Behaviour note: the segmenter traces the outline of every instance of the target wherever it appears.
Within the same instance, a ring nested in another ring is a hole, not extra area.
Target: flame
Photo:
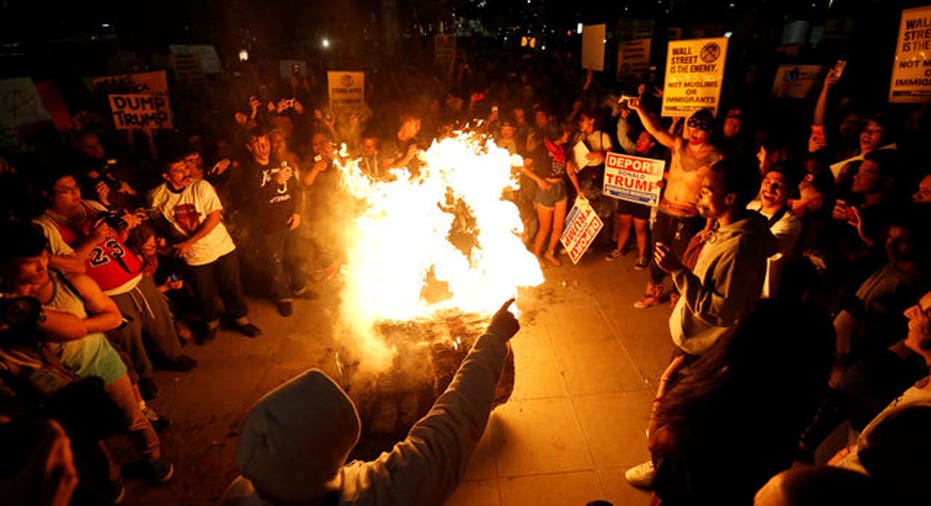
[[[431,317],[442,311],[452,309],[490,315],[509,297],[516,297],[518,287],[538,286],[544,279],[539,264],[519,239],[523,226],[516,205],[502,198],[502,191],[514,188],[511,158],[507,151],[474,134],[457,131],[456,136],[436,142],[422,154],[423,167],[415,178],[407,170],[393,170],[391,181],[376,181],[361,171],[357,161],[337,163],[345,188],[362,203],[361,210],[345,230],[346,261],[341,311],[342,320],[356,336],[368,336],[365,347],[384,360],[391,352],[374,334],[374,323],[386,320],[405,321]],[[423,292],[430,276],[447,285],[449,293],[443,301],[427,301]],[[451,233],[469,236],[467,247],[450,242]]]

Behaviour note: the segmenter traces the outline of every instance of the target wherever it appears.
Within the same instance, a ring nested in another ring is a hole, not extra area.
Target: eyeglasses
[[[73,185],[64,188],[54,189],[54,193],[57,195],[61,195],[73,193],[80,193],[80,185]]]

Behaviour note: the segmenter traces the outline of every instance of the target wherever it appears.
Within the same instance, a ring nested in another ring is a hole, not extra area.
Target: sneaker
[[[142,411],[143,414],[152,426],[156,433],[160,433],[171,425],[171,421],[169,418],[162,416],[153,408],[147,403],[145,407]]]
[[[622,250],[618,249],[614,249],[608,254],[605,257],[607,261],[613,261],[618,258],[623,256],[624,254]]]
[[[637,259],[636,263],[634,265],[634,269],[637,270],[642,270],[648,267],[649,265],[649,261],[646,256],[639,256]]]
[[[159,365],[161,369],[182,372],[186,372],[196,367],[198,363],[197,360],[187,355],[182,354],[172,359],[167,359],[161,362]]]
[[[147,401],[154,399],[157,395],[159,390],[157,384],[153,378],[147,377],[144,378],[140,378],[137,384],[142,398]]]
[[[624,473],[625,478],[632,486],[643,489],[652,489],[656,473],[654,466],[652,461],[648,461],[629,469]]]
[[[650,286],[643,298],[634,303],[634,308],[639,309],[647,309],[663,302],[666,298],[661,284],[656,286]]]
[[[159,484],[168,482],[173,476],[174,472],[174,468],[173,464],[162,459],[158,459],[153,461],[147,461],[144,470],[144,478],[154,484]]]
[[[235,331],[236,330],[247,337],[253,338],[259,335],[261,331],[257,326],[250,322],[248,322],[241,324],[234,324]]]
[[[293,307],[291,301],[278,301],[276,304],[279,314],[284,317],[290,317],[293,313]]]

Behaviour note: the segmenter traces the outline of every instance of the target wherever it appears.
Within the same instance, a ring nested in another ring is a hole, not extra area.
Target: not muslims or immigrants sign
[[[561,236],[560,240],[574,265],[582,257],[603,227],[603,223],[588,201],[584,199],[577,199],[566,219],[566,225]]]
[[[890,86],[889,101],[895,103],[931,102],[931,6],[902,10],[899,34],[893,66]]]
[[[603,194],[615,198],[636,203],[654,206],[658,205],[665,166],[665,161],[610,152],[606,154]]]
[[[662,106],[662,116],[679,117],[688,116],[700,109],[711,108],[716,114],[719,103],[723,80],[728,38],[719,38],[695,39],[669,42],[668,48],[666,72]]]

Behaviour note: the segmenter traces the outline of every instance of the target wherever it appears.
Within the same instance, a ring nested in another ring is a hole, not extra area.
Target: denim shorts
[[[557,183],[550,183],[550,190],[544,190],[538,186],[534,196],[534,203],[541,206],[549,208],[554,208],[556,203],[567,198],[567,194],[564,182],[561,181]]]

